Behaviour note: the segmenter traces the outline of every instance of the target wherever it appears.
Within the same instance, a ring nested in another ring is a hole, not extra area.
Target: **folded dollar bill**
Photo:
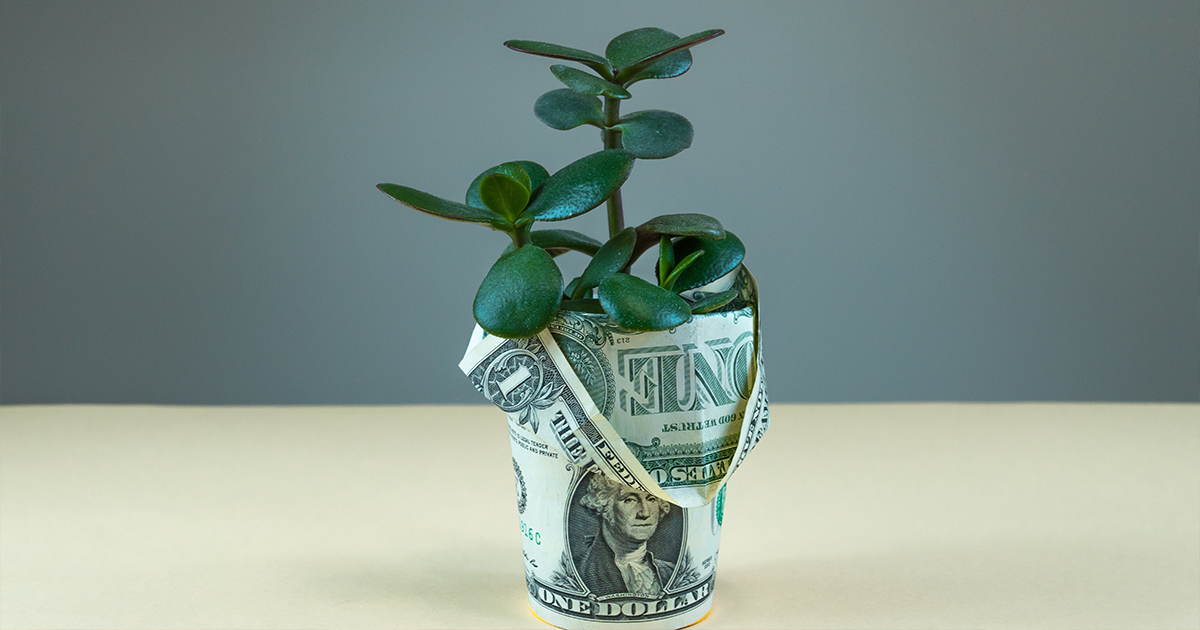
[[[742,266],[726,277],[692,292],[692,300],[736,286],[739,297],[718,312],[694,316],[689,323],[668,331],[634,332],[621,329],[604,315],[562,311],[548,329],[529,339],[506,339],[484,335],[478,327],[460,367],[480,392],[509,415],[518,429],[544,441],[574,464],[590,460],[612,477],[684,508],[708,504],[766,431],[769,422],[758,320],[757,287],[749,271]]]
[[[613,623],[662,630],[684,627],[704,617],[711,605],[723,512],[724,483],[760,439],[769,424],[758,322],[757,287],[748,270],[740,269],[684,297],[695,300],[736,287],[739,297],[718,312],[700,315],[675,330],[633,333],[615,326],[606,316],[563,311],[539,336],[520,340],[488,337],[477,327],[460,367],[482,394],[507,413],[530,605],[538,616],[562,628],[610,628]]]

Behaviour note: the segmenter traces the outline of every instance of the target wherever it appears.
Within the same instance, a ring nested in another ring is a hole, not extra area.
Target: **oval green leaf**
[[[548,171],[539,164],[531,161],[517,161],[516,164],[521,165],[529,176],[530,180],[529,185],[531,194],[548,179],[549,175]]]
[[[492,173],[484,177],[479,186],[479,194],[482,202],[491,210],[513,222],[517,219],[528,203],[530,196],[527,176],[524,183],[504,173]]]
[[[377,184],[378,189],[399,202],[416,210],[451,220],[475,223],[489,226],[495,229],[508,231],[513,225],[503,217],[485,207],[475,207],[456,203],[409,187],[387,183]]]
[[[590,236],[576,231],[563,229],[549,229],[547,230],[535,230],[530,233],[531,243],[548,250],[574,250],[590,256],[595,255],[601,246],[600,242]]]
[[[599,98],[578,93],[570,89],[564,88],[545,93],[536,100],[534,110],[535,116],[546,125],[558,130],[568,130],[586,124],[603,128],[603,112],[601,102]]]
[[[618,99],[626,99],[631,98],[631,94],[623,87],[575,68],[562,65],[552,65],[551,70],[554,75],[571,90],[584,95],[606,96]]]
[[[701,314],[711,312],[720,308],[726,305],[737,297],[738,293],[737,289],[730,289],[725,291],[712,294],[705,297],[692,304],[692,314]]]
[[[622,328],[635,331],[654,331],[671,329],[688,321],[691,316],[691,307],[679,296],[637,277],[622,273],[616,273],[605,279],[599,286],[599,300],[606,313]]]
[[[580,281],[571,294],[571,298],[581,298],[591,289],[598,286],[609,276],[616,273],[626,266],[629,260],[636,242],[636,229],[629,227],[619,232],[601,247],[592,258],[580,277]]]
[[[484,177],[496,173],[503,173],[527,184],[531,193],[550,176],[544,167],[532,161],[514,161],[504,163],[487,169],[473,180],[466,193],[466,204],[475,208],[487,209],[479,195],[479,187]]]
[[[595,127],[604,127],[604,107],[600,103],[600,98],[584,95],[574,90],[564,88],[559,90],[551,90],[540,96],[533,106],[533,114],[547,126],[559,131],[573,130],[580,125],[591,125]]]
[[[619,76],[622,70],[660,52],[681,39],[676,35],[660,28],[646,27],[628,31],[617,36],[608,43],[605,54]]]
[[[579,62],[591,68],[606,78],[611,78],[613,69],[611,63],[603,57],[586,51],[550,43],[525,40],[510,40],[503,43],[506,47],[524,53]]]
[[[573,230],[557,229],[531,231],[529,242],[548,251],[553,258],[570,251],[577,251],[590,256],[594,255],[602,245],[599,241],[587,235]],[[516,248],[510,243],[506,252],[511,251]]]
[[[521,217],[545,221],[554,221],[568,219],[582,214],[598,206],[623,184],[630,174],[635,157],[624,149],[607,149],[586,156],[570,164],[553,174],[539,189]]]
[[[714,281],[735,269],[742,261],[745,255],[745,246],[735,234],[726,230],[724,239],[715,239],[692,237],[685,237],[675,242],[675,257],[680,260],[693,253],[701,250],[705,252],[677,277],[673,286],[674,291],[681,292],[696,288]]]
[[[725,231],[721,223],[713,217],[707,215],[695,213],[681,213],[677,214],[661,215],[653,218],[640,225],[636,228],[639,234],[646,233],[656,235],[687,236],[693,236],[717,239],[724,237]]]
[[[617,76],[618,82],[628,85],[640,80],[652,78],[656,79],[669,78],[681,75],[689,69],[692,63],[692,57],[687,49],[724,34],[723,29],[711,29],[668,42],[661,34],[648,34],[642,38],[647,43],[657,38],[661,39],[662,43],[657,49],[645,51],[639,60],[623,64]]]
[[[490,334],[506,338],[520,338],[533,336],[548,326],[558,309],[563,289],[561,272],[547,252],[535,246],[527,245],[512,252],[503,254],[491,268],[480,286],[475,298],[473,308],[475,318],[481,327]]]
[[[638,232],[638,241],[631,260],[636,261],[645,251],[657,244],[662,235],[677,236],[696,236],[719,239],[724,238],[725,232],[719,221],[707,215],[692,213],[661,215],[651,219],[636,228]]]
[[[638,158],[649,159],[660,159],[670,157],[679,153],[691,146],[694,130],[690,122],[679,114],[662,110],[645,110],[632,113],[622,118],[615,128],[622,130],[622,140],[624,148]]]

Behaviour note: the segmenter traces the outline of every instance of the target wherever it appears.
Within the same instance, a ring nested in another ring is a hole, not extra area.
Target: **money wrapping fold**
[[[601,627],[618,621],[653,628],[678,628],[701,619],[710,607],[727,479],[762,437],[769,424],[758,321],[758,294],[754,279],[743,266],[724,278],[684,296],[692,300],[736,286],[739,297],[718,312],[694,316],[689,323],[665,332],[633,332],[621,329],[605,316],[564,311],[537,337],[511,340],[486,335],[477,328],[460,366],[478,390],[507,414],[531,605],[543,619],[563,628]]]

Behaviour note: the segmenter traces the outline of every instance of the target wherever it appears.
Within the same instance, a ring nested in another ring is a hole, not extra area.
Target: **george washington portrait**
[[[627,593],[642,597],[660,597],[674,572],[682,538],[680,509],[650,494],[609,478],[598,472],[594,472],[582,481],[576,493],[573,510],[584,514],[573,514],[569,521],[570,535],[577,573],[588,590],[598,596]]]

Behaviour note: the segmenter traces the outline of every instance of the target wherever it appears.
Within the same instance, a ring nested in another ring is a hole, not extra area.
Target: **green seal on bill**
[[[714,508],[718,525],[723,525],[723,515],[725,500],[726,486],[722,486],[715,500],[715,508]]]

